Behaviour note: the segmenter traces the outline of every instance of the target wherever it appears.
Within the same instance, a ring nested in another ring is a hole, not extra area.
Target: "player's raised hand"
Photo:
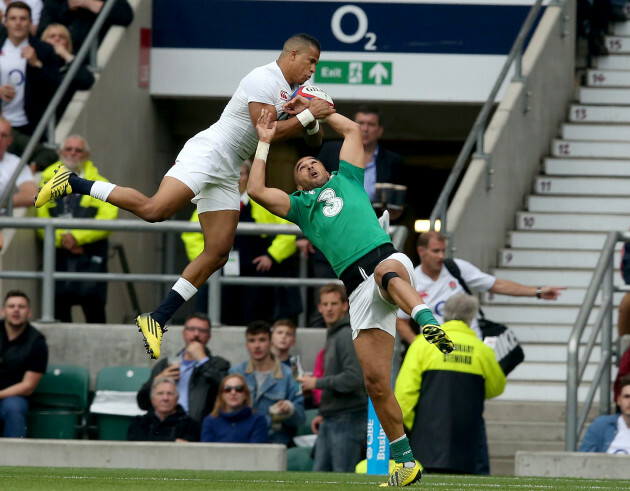
[[[277,121],[272,121],[271,115],[268,109],[262,109],[256,125],[256,130],[259,140],[263,142],[270,143],[272,140],[276,130],[277,125]]]
[[[302,96],[294,96],[291,100],[287,102],[283,105],[282,109],[285,113],[294,115],[299,113],[306,109],[310,107],[311,100],[308,99]]]
[[[335,108],[326,101],[322,99],[317,98],[313,98],[310,102],[309,109],[315,118],[319,120],[325,120],[327,117],[336,112]]]

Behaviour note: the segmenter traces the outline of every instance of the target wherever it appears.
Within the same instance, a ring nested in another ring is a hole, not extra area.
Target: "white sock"
[[[197,289],[187,280],[182,277],[180,277],[177,282],[173,285],[172,289],[179,293],[184,300],[187,301],[191,298],[197,293]]]
[[[429,309],[429,307],[424,304],[420,304],[413,308],[411,314],[411,318],[415,320],[415,317],[417,313],[421,310],[425,309]]]
[[[106,202],[109,195],[113,190],[116,186],[115,184],[107,182],[101,181],[94,181],[94,182],[90,191],[90,196],[100,200]]]

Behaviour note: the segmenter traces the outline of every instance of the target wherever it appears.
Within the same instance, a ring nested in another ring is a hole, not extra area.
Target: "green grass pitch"
[[[21,467],[0,467],[0,489],[23,490],[113,489],[148,490],[172,489],[183,490],[277,490],[281,489],[314,491],[336,489],[370,489],[385,481],[385,477],[350,474],[279,472],[189,471],[165,470],[57,468]],[[454,490],[564,490],[597,490],[630,489],[630,480],[595,480],[560,478],[464,476],[425,475],[420,483],[409,489]]]

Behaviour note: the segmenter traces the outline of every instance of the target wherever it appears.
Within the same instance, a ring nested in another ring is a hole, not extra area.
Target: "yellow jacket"
[[[107,220],[116,219],[118,215],[118,208],[112,204],[99,200],[88,195],[85,195],[80,198],[79,207],[72,210],[72,218],[89,218]],[[56,247],[61,247],[61,238],[65,233],[70,232],[77,241],[77,245],[83,245],[93,243],[108,238],[112,231],[72,229],[71,230],[59,229],[55,230],[55,239]],[[57,201],[50,201],[42,207],[36,209],[37,217],[44,218],[58,217],[58,205]],[[100,175],[97,167],[90,161],[86,161],[84,165],[84,177],[89,180],[109,182],[107,179]],[[43,172],[41,185],[53,178],[54,173],[61,161],[48,166]],[[38,237],[43,238],[45,233],[42,229],[37,230]]]
[[[449,321],[441,326],[453,342],[455,346],[454,352],[447,356],[443,355],[436,347],[428,343],[422,335],[417,336],[413,343],[409,347],[395,384],[395,394],[402,410],[404,423],[407,428],[412,429],[414,423],[416,407],[419,400],[423,374],[430,370],[435,370],[467,373],[483,377],[485,384],[485,399],[498,396],[503,392],[506,382],[506,378],[504,373],[496,359],[493,349],[483,343],[463,321]],[[445,386],[443,390],[461,390],[461,388]],[[454,385],[457,378],[453,377]]]
[[[297,249],[295,235],[277,235],[267,250],[267,253],[278,263],[280,263],[295,253]],[[183,232],[181,237],[185,245],[187,255],[190,261],[194,260],[203,250],[203,234],[199,232]],[[267,223],[290,224],[288,221],[274,215],[250,198],[251,212],[252,217],[256,223]],[[191,217],[190,221],[195,222],[200,221],[196,210]]]

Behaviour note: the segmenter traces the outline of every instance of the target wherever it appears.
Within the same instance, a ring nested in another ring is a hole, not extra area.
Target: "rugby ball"
[[[318,87],[312,86],[302,86],[295,90],[291,96],[291,100],[292,99],[297,96],[301,96],[308,99],[317,98],[327,101],[330,105],[334,107],[334,103],[332,99],[325,91]]]

